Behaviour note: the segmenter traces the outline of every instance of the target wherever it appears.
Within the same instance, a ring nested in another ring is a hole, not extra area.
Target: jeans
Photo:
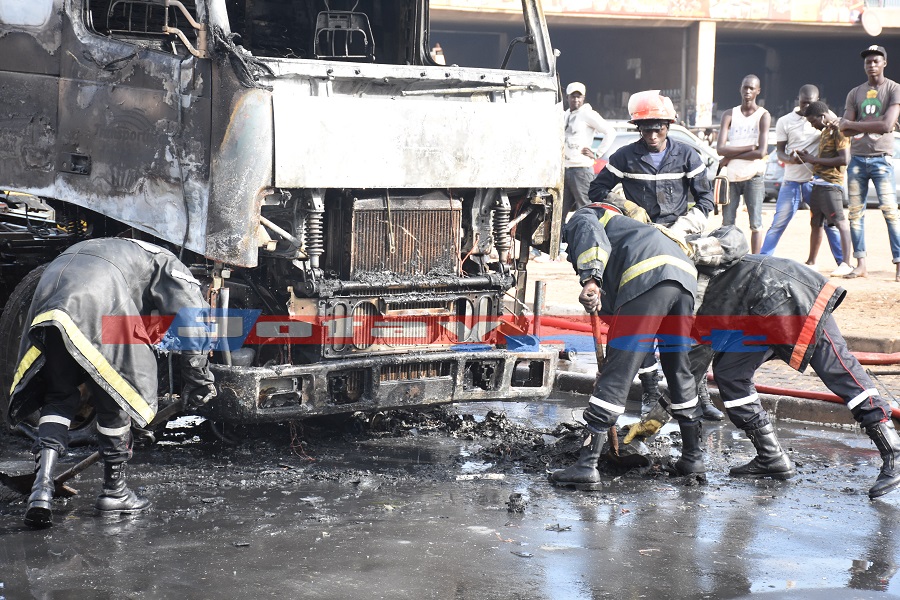
[[[722,210],[723,218],[723,225],[734,225],[741,196],[743,197],[749,213],[750,227],[751,231],[760,231],[762,227],[762,205],[765,193],[762,174],[758,174],[748,180],[737,182],[729,182],[729,203],[723,206]]]
[[[864,221],[866,205],[866,195],[869,179],[873,182],[878,198],[880,208],[886,222],[893,263],[900,263],[900,215],[897,203],[893,165],[890,158],[886,156],[852,156],[848,168],[849,218],[854,257],[859,258],[867,257],[864,232]]]
[[[799,208],[801,201],[808,203],[812,188],[812,182],[784,181],[778,195],[776,202],[776,210],[772,224],[766,234],[760,253],[764,255],[771,255],[793,216]],[[825,231],[832,254],[839,265],[844,259],[842,254],[840,234],[837,228],[826,224]]]

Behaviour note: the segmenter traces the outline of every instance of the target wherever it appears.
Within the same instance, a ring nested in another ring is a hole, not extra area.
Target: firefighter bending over
[[[139,318],[156,310],[161,315],[175,315],[184,308],[198,311],[199,318],[210,310],[193,275],[170,251],[142,241],[118,238],[89,240],[70,247],[47,266],[37,286],[27,318],[28,328],[23,335],[9,403],[9,422],[15,424],[36,411],[40,411],[38,434],[33,449],[36,461],[36,476],[25,514],[26,525],[41,529],[52,525],[53,471],[59,457],[67,451],[69,425],[81,406],[80,385],[86,383],[97,417],[97,436],[104,467],[104,483],[94,509],[100,514],[138,513],[150,507],[150,501],[132,492],[125,483],[125,464],[132,456],[131,420],[142,427],[151,422],[157,410],[157,357]],[[181,349],[182,399],[187,406],[201,406],[217,395],[207,359],[208,340],[200,319],[202,333]],[[126,343],[103,343],[104,318],[129,322]]]
[[[595,311],[602,302],[606,311],[612,314],[608,335],[607,353],[584,414],[587,425],[583,446],[575,465],[550,473],[551,483],[589,490],[601,481],[596,467],[607,431],[624,411],[625,402],[632,382],[649,350],[644,344],[633,344],[635,334],[653,335],[662,329],[685,336],[690,335],[697,275],[694,265],[675,241],[663,234],[654,226],[641,223],[622,214],[618,208],[608,204],[593,204],[575,212],[563,231],[569,248],[568,254],[583,287],[579,300],[589,312]],[[682,475],[705,472],[700,445],[702,411],[686,350],[661,353],[660,360],[672,397],[671,409],[679,423],[684,443],[682,457],[673,466]]]
[[[713,374],[730,420],[747,434],[758,454],[749,463],[731,468],[730,475],[738,477],[766,477],[786,479],[796,475],[796,469],[780,445],[767,412],[763,409],[753,383],[755,372],[767,360],[779,358],[801,373],[809,365],[832,392],[840,397],[880,452],[882,465],[878,478],[868,493],[871,499],[885,495],[900,485],[900,438],[891,421],[891,408],[879,395],[870,377],[850,351],[832,315],[846,294],[845,290],[830,283],[824,276],[792,260],[764,255],[750,255],[745,236],[735,227],[723,227],[702,238],[688,242],[700,272],[697,315],[694,337],[711,342],[691,349],[691,364],[697,379],[705,378],[707,366],[712,357]],[[641,423],[631,428],[625,442],[655,433],[668,418],[662,407],[657,405]]]

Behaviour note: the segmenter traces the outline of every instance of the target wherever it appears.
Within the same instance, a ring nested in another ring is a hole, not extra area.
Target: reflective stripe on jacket
[[[654,227],[595,205],[590,205],[575,212],[564,228],[564,238],[568,245],[567,252],[569,259],[582,282],[592,278],[602,280],[603,306],[613,311],[663,281],[675,281],[696,296],[696,270],[693,263],[682,251],[677,244]]]
[[[707,215],[715,209],[712,188],[706,174],[706,167],[695,150],[687,145],[668,138],[666,153],[658,169],[653,164],[649,156],[649,150],[642,140],[624,146],[611,155],[608,163],[592,182],[588,194],[592,202],[603,201],[617,184],[622,184],[625,197],[645,209],[653,222],[668,226],[687,212],[691,201]]]

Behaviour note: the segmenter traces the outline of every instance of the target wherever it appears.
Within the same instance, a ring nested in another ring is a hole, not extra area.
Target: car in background
[[[776,200],[782,184],[784,173],[784,163],[779,160],[777,154],[773,149],[768,155],[765,165],[764,177],[765,201],[769,201],[773,202]]]
[[[673,123],[669,128],[668,137],[675,140],[686,144],[696,150],[707,167],[707,177],[711,183],[717,174],[720,158],[715,150],[685,127]],[[627,121],[607,120],[616,130],[616,138],[611,148],[594,162],[594,172],[597,173],[605,167],[611,154],[620,148],[641,138],[635,126]],[[596,150],[603,141],[604,135],[598,135],[593,140],[592,149]]]
[[[781,186],[784,174],[784,163],[779,160],[776,152],[771,151],[766,162],[766,168],[764,176],[765,195],[767,201],[775,201]],[[900,199],[900,133],[895,133],[892,161],[894,167],[896,192]],[[879,204],[876,191],[870,179],[867,191],[866,202],[867,208],[878,208]],[[845,184],[845,195],[844,206],[848,208],[847,189]]]
[[[777,141],[775,128],[771,128],[768,133],[767,156],[765,160],[764,181],[765,196],[763,201],[776,201],[782,183],[784,170],[784,163],[778,160],[777,153]]]

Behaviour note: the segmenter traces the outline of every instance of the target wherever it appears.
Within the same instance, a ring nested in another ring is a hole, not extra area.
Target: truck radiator
[[[345,257],[346,276],[351,280],[366,279],[368,275],[389,273],[396,277],[454,275],[458,273],[460,253],[461,202],[445,197],[393,197],[389,199],[379,198],[354,199],[350,225],[349,250]]]

